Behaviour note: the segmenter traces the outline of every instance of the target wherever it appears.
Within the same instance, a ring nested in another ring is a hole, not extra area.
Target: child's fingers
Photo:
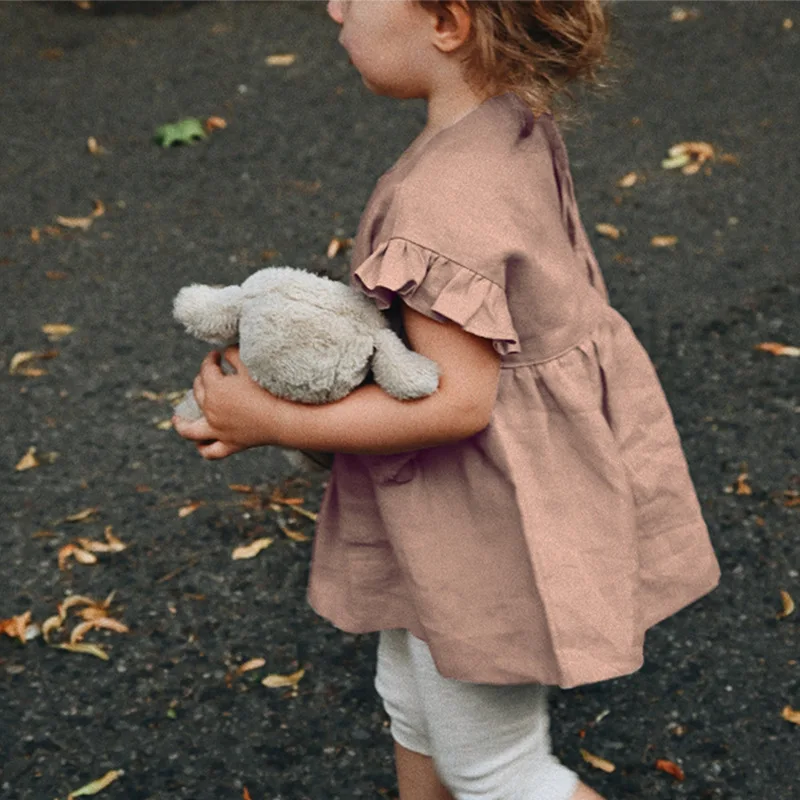
[[[232,365],[237,372],[243,372],[244,366],[241,360],[239,345],[230,346],[225,349],[224,354],[225,359]]]
[[[205,418],[193,421],[189,421],[177,416],[173,416],[172,420],[173,428],[182,438],[197,442],[203,442],[216,441],[216,435]]]

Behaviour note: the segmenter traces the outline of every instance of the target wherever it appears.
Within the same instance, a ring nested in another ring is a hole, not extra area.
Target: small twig
[[[187,563],[179,567],[156,580],[156,583],[160,583],[165,582],[171,579],[185,570],[197,564],[199,559],[195,557]]]

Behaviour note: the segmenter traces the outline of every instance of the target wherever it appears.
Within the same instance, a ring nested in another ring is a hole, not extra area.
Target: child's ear
[[[241,313],[243,294],[241,286],[231,286],[220,288],[196,284],[180,289],[174,301],[173,311],[175,319],[182,323],[190,334],[204,341],[218,345],[234,343],[238,337],[239,318]]]

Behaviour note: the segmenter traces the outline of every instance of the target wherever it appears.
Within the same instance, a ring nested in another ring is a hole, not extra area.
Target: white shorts
[[[427,645],[404,629],[380,631],[375,685],[390,718],[392,737],[406,749],[432,757],[439,778],[457,800],[569,800],[579,784],[578,775],[560,763],[551,752],[548,709],[548,686],[536,684],[512,685],[475,684],[442,677],[436,669]]]

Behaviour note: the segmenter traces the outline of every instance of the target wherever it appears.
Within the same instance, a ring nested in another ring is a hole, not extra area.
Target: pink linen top
[[[492,341],[503,362],[491,423],[478,434],[457,443],[390,455],[336,454],[317,524],[307,596],[313,609],[341,629],[355,634],[403,627],[428,644],[441,675],[471,682],[506,684],[538,682],[568,688],[630,674],[642,667],[645,630],[715,589],[721,575],[670,410],[652,362],[627,321],[609,305],[606,288],[577,209],[565,145],[552,115],[536,116],[513,91],[490,98],[419,147],[413,146],[381,177],[362,214],[352,254],[351,282],[397,320],[397,300],[434,319],[455,321],[469,332]]]

